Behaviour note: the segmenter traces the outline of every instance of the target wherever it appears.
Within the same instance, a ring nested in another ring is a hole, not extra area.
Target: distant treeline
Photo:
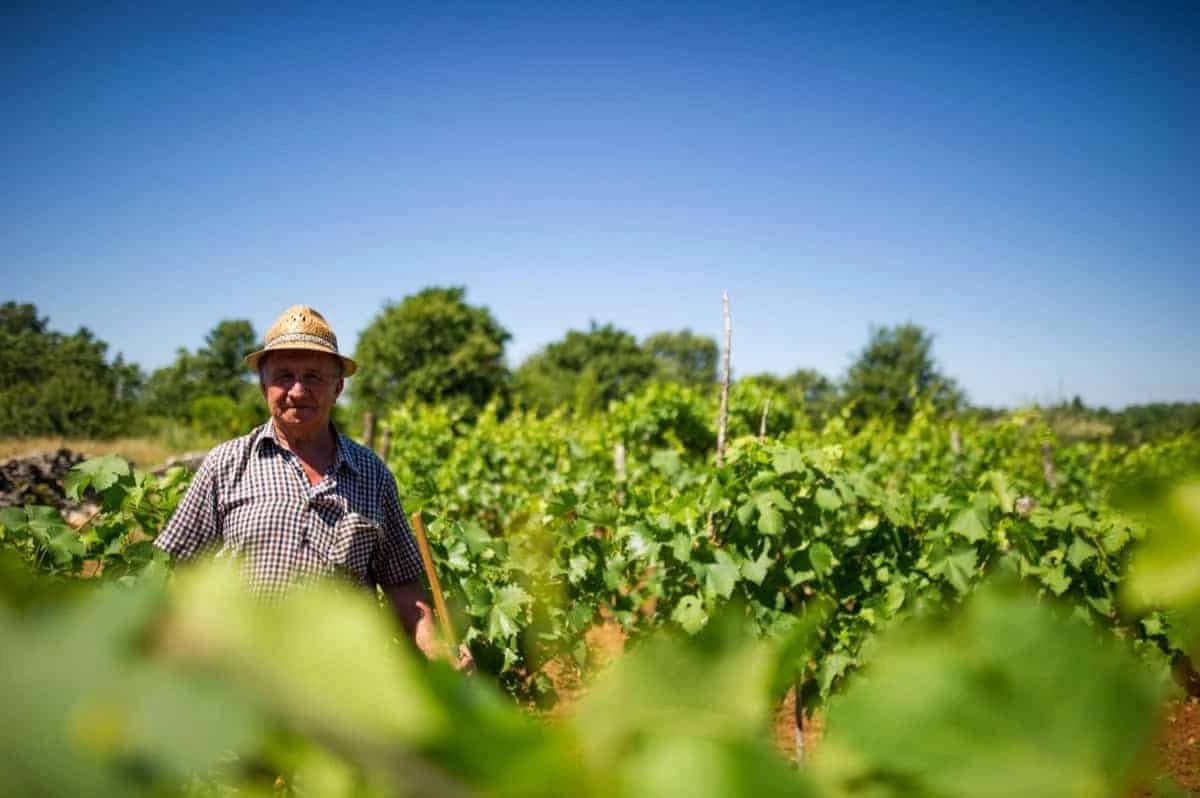
[[[510,335],[487,308],[468,304],[461,287],[431,287],[382,308],[361,336],[353,353],[361,370],[347,385],[349,403],[338,408],[340,415],[382,410],[402,402],[453,403],[469,414],[493,401],[507,410],[594,412],[653,383],[671,383],[714,392],[718,384],[718,341],[688,330],[658,332],[642,340],[608,323],[570,331],[511,370],[504,354]],[[70,335],[52,330],[33,305],[9,301],[0,306],[0,437],[153,435],[180,428],[213,440],[242,433],[265,417],[258,384],[242,365],[242,357],[259,346],[259,336],[247,320],[220,320],[195,351],[180,347],[174,362],[149,374],[119,356],[109,361],[108,346],[84,327]],[[995,415],[996,411],[972,407],[954,380],[941,372],[933,357],[933,338],[917,324],[873,328],[865,345],[846,373],[836,378],[803,367],[782,378],[772,374],[740,375],[737,382],[754,384],[766,401],[772,396],[800,410],[807,423],[817,425],[836,415],[852,427],[881,416],[904,426],[918,407],[932,407],[938,412]],[[1133,443],[1200,427],[1200,403],[1148,404],[1116,411],[1086,407],[1079,398],[1043,410],[1062,438],[1105,438]]]

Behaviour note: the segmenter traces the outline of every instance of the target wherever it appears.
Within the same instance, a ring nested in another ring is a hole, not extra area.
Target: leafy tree
[[[739,384],[744,381],[753,382],[762,390],[781,395],[786,399],[788,403],[802,409],[811,422],[816,422],[827,415],[834,407],[837,397],[837,385],[827,377],[814,369],[801,368],[783,378],[769,373],[753,375],[738,380]]]
[[[873,328],[867,345],[850,368],[844,386],[844,399],[853,405],[853,418],[858,421],[876,417],[889,417],[904,425],[910,420],[918,402],[928,401],[938,410],[953,410],[965,401],[955,382],[937,369],[932,356],[932,337],[918,325],[907,323],[899,326]]]
[[[689,328],[676,332],[662,332],[649,336],[643,341],[642,348],[653,356],[657,365],[657,378],[695,387],[710,385],[716,381],[717,370],[718,348],[716,340],[708,336],[695,335]]]
[[[144,411],[151,415],[182,419],[193,419],[192,406],[196,400],[211,397],[222,397],[239,405],[257,407],[260,402],[253,378],[242,362],[245,355],[256,348],[256,333],[248,320],[222,320],[206,335],[205,344],[193,354],[185,348],[178,349],[174,364],[153,371],[145,386]],[[212,414],[206,410],[203,415],[207,418]]]
[[[639,345],[632,335],[609,324],[600,327],[593,321],[588,332],[570,330],[564,339],[550,344],[527,360],[514,375],[514,391],[528,406],[543,411],[570,404],[583,411],[601,409],[614,399],[618,399],[636,390],[656,373],[658,364],[653,355]]]
[[[248,320],[223,320],[205,337],[205,346],[198,351],[199,367],[209,393],[213,395],[223,395],[235,399],[243,395],[248,373],[242,359],[250,352],[256,350],[257,338],[253,326]]]
[[[429,402],[460,398],[480,408],[505,388],[509,375],[504,363],[504,344],[512,337],[493,317],[488,309],[467,304],[463,287],[429,287],[396,303],[388,303],[360,336],[355,352],[359,369],[351,385],[356,402],[367,407],[379,407],[412,399]]]
[[[126,363],[119,354],[110,364],[106,358],[108,345],[84,327],[69,336],[49,329],[47,319],[38,317],[35,305],[9,301],[0,306],[0,434],[25,436],[40,435],[76,435],[102,437],[118,434],[128,427],[143,380],[137,365]]]

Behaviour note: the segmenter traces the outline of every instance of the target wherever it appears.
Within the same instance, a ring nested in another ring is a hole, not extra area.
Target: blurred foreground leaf
[[[1140,775],[1141,757],[1152,736],[1163,685],[1115,641],[1099,641],[1092,630],[1022,596],[1008,594],[994,586],[976,596],[959,616],[945,626],[909,624],[901,627],[881,643],[869,667],[829,709],[827,735],[817,760],[821,779],[835,795],[924,796],[1123,796]]]

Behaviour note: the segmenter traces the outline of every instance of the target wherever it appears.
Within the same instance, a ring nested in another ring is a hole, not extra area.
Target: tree
[[[243,361],[245,356],[256,349],[257,337],[251,322],[240,318],[239,320],[222,320],[205,338],[205,346],[198,351],[199,369],[207,387],[207,392],[212,395],[224,395],[235,399],[243,394],[245,384],[248,380],[248,373]]]
[[[377,408],[408,399],[430,402],[461,398],[480,408],[506,387],[509,376],[504,360],[504,344],[512,337],[493,317],[487,308],[467,305],[463,287],[430,287],[403,299],[399,304],[388,303],[360,336],[354,356],[360,368],[350,386],[356,402],[366,407]]]
[[[106,359],[108,345],[84,327],[69,336],[49,329],[47,319],[38,317],[35,305],[9,301],[0,306],[0,434],[22,436],[47,435],[107,437],[125,431],[132,419],[132,409],[142,385],[142,374],[136,365],[126,363],[119,354],[111,364]]]
[[[716,382],[718,346],[714,338],[694,334],[689,328],[676,332],[660,332],[645,338],[641,347],[655,358],[657,368],[656,375],[659,379],[700,388]]]
[[[192,404],[200,398],[221,397],[243,406],[251,405],[241,416],[250,416],[249,410],[260,405],[253,375],[244,367],[243,357],[256,348],[257,336],[250,321],[242,319],[220,321],[205,337],[205,345],[192,354],[187,348],[177,349],[175,363],[153,371],[147,382],[144,394],[144,411],[150,415],[181,419],[193,419]]]
[[[918,325],[908,323],[892,327],[873,328],[867,345],[850,368],[844,384],[844,399],[853,404],[853,417],[859,421],[874,417],[889,417],[901,424],[908,424],[919,401],[930,401],[938,410],[954,410],[964,401],[963,395],[954,382],[936,369],[932,354],[933,338]]]
[[[811,423],[817,423],[832,410],[837,398],[837,385],[827,377],[814,369],[801,368],[783,378],[767,372],[739,379],[738,384],[747,381],[755,383],[760,389],[782,395],[789,403],[793,404],[807,416]]]
[[[658,365],[653,355],[639,345],[632,335],[609,324],[600,327],[593,321],[588,332],[570,330],[563,340],[551,343],[540,352],[530,357],[517,371],[514,380],[514,392],[527,406],[544,411],[571,404],[581,411],[602,409],[611,401],[635,391],[655,374]]]

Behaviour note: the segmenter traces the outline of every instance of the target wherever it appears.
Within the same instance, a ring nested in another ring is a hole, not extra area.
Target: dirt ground
[[[1200,796],[1200,698],[1192,697],[1168,704],[1161,727],[1158,748],[1161,772],[1172,777],[1177,786],[1193,796]],[[1152,795],[1148,790],[1144,795]]]
[[[1193,697],[1171,702],[1166,706],[1157,744],[1159,760],[1159,773],[1170,776],[1178,787],[1184,790],[1188,795],[1200,797],[1200,698]],[[774,725],[774,740],[777,750],[791,761],[795,762],[796,754],[793,713],[794,707],[794,692],[790,691],[776,711]],[[811,753],[819,747],[823,726],[823,719],[819,713],[804,728],[804,743],[806,752]],[[1154,795],[1149,788],[1135,793],[1140,798]]]

